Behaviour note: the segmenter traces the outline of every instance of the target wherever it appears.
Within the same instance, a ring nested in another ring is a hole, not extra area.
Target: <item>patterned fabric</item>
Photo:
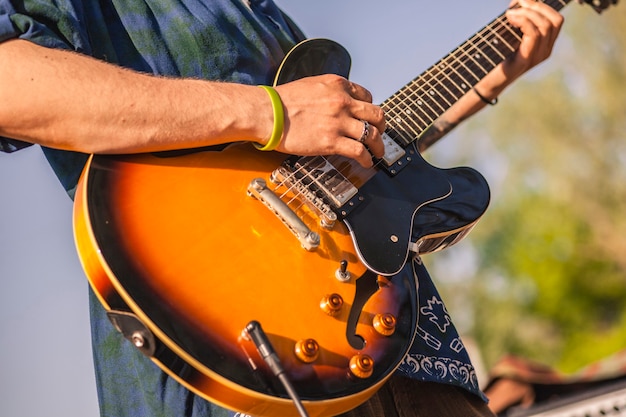
[[[169,76],[202,78],[252,84],[269,84],[284,55],[300,38],[271,0],[0,0],[0,40],[23,38],[48,47],[69,49],[140,71]],[[92,336],[101,415],[107,417],[173,416],[190,417],[226,416],[235,414],[198,398],[167,376],[122,338],[110,323],[95,296],[91,293]],[[464,347],[445,307],[426,269],[418,259],[402,271],[416,275],[419,282],[420,310],[419,329],[410,353],[400,367],[399,373],[419,380],[450,384],[464,388],[484,399],[478,387],[475,373]],[[44,149],[46,156],[71,197],[87,156],[83,154]],[[16,142],[0,139],[0,150],[16,150]]]
[[[478,383],[478,379],[467,352],[443,302],[432,280],[422,262],[418,258],[413,261],[413,270],[417,277],[419,285],[419,317],[416,338],[409,353],[405,358],[398,370],[401,374],[424,381],[433,382],[443,382],[465,388],[476,394],[482,396]]]

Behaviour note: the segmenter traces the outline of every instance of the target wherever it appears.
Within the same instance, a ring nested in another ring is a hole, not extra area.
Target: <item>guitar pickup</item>
[[[285,161],[282,166],[272,172],[271,181],[284,187],[292,192],[319,217],[321,226],[329,229],[333,227],[338,217],[337,211],[348,204],[355,204],[351,201],[358,195],[358,189],[325,157],[319,156],[315,157],[303,157],[291,158]]]
[[[385,152],[382,159],[388,167],[390,167],[400,160],[406,154],[405,150],[392,139],[388,134],[384,132],[382,136]]]
[[[345,176],[341,174],[333,164],[327,158],[320,156],[315,157],[300,157],[293,163],[286,161],[284,167],[291,171],[288,175],[282,182],[289,186],[300,184],[311,192],[321,197],[334,208],[338,208],[342,206],[357,194],[358,190]]]

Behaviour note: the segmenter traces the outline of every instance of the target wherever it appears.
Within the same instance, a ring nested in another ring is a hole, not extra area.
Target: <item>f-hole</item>
[[[346,337],[350,345],[357,350],[362,350],[365,346],[366,343],[364,338],[356,333],[356,329],[358,321],[365,304],[379,288],[378,283],[378,278],[377,274],[371,271],[367,270],[363,275],[356,280],[356,293],[350,312],[348,319],[346,331]]]

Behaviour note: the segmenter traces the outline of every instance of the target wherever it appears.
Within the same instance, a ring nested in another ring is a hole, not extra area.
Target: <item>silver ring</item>
[[[368,121],[363,121],[363,130],[361,135],[359,139],[358,138],[358,142],[363,143],[364,143],[367,138],[369,134],[370,129],[370,125]]]

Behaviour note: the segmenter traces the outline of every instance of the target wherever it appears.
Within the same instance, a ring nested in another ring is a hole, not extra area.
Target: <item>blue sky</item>
[[[86,296],[87,283],[75,254],[71,229],[71,203],[47,166],[39,149],[33,148],[9,156],[0,155],[0,255],[0,415],[14,417],[38,417],[97,416],[97,410],[94,378],[92,369]],[[478,30],[506,8],[509,0],[485,0],[478,2],[455,0],[424,1],[322,0],[280,0],[279,4],[298,22],[309,36],[331,38],[344,45],[351,53],[353,60],[352,79],[372,90],[376,102],[382,101]]]

